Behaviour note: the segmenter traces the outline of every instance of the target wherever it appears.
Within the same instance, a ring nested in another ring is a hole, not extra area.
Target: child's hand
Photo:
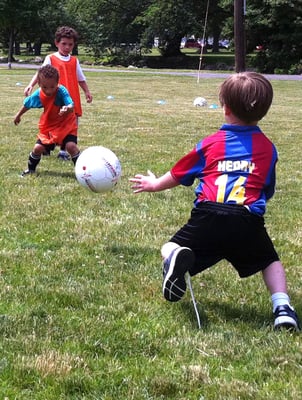
[[[14,124],[17,125],[20,123],[21,119],[19,115],[16,115],[14,118]]]
[[[24,90],[24,94],[26,97],[30,95],[32,91],[33,87],[30,85],[28,85]]]
[[[69,107],[67,106],[62,106],[59,112],[60,117],[61,116],[69,112]]]
[[[134,183],[135,184],[130,187],[132,188],[134,193],[145,192],[152,192],[154,191],[155,183],[157,179],[155,175],[150,171],[148,169],[148,174],[147,176],[139,174],[135,175],[135,177],[130,179],[129,180],[129,181]]]
[[[87,103],[91,103],[93,98],[92,97],[92,96],[89,91],[87,94],[86,92],[86,99]]]

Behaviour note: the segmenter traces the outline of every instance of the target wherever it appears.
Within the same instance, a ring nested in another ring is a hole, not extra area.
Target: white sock
[[[277,307],[282,305],[286,305],[290,306],[290,301],[289,296],[285,293],[281,292],[277,292],[273,294],[272,293],[271,300],[272,298],[273,307],[273,311],[274,313]]]
[[[173,250],[180,247],[179,245],[173,242],[168,242],[164,244],[161,249],[161,254],[164,260],[166,260],[170,255]]]

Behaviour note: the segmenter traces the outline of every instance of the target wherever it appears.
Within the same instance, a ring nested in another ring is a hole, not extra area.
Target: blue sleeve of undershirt
[[[29,96],[25,98],[23,104],[26,108],[30,109],[31,108],[42,108],[43,106],[40,99],[40,89],[38,89]]]
[[[74,103],[68,91],[65,86],[61,85],[59,85],[59,88],[56,96],[55,103],[55,104],[60,106],[65,105],[74,105]]]

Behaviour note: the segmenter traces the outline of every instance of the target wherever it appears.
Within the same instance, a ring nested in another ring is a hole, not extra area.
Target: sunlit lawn
[[[260,275],[242,281],[225,261],[192,279],[202,321],[202,329],[198,330],[189,292],[180,303],[170,304],[162,299],[161,288],[162,277],[160,247],[187,220],[194,197],[193,188],[179,188],[155,194],[132,195],[128,179],[136,173],[151,170],[158,175],[164,173],[201,138],[217,129],[223,121],[221,109],[193,108],[193,99],[198,96],[206,97],[208,105],[218,104],[217,93],[221,79],[201,80],[197,83],[196,77],[164,75],[135,71],[115,73],[86,72],[88,82],[94,97],[92,105],[85,104],[79,131],[80,149],[99,144],[110,148],[119,156],[123,170],[122,180],[114,192],[102,195],[89,193],[75,181],[72,163],[62,163],[56,158],[57,150],[49,157],[43,158],[38,168],[39,176],[20,178],[20,172],[26,167],[28,155],[35,141],[39,110],[33,110],[24,115],[19,127],[13,126],[13,116],[22,104],[24,88],[34,72],[30,70],[9,70],[0,67],[0,84],[3,105],[0,110],[1,176],[0,292],[1,296],[0,337],[0,398],[10,400],[57,400],[86,399],[111,400],[171,399],[176,400],[302,399],[302,385],[299,377],[302,366],[301,334],[273,331],[270,297],[264,286]],[[302,315],[301,288],[301,178],[301,82],[273,81],[275,95],[273,107],[260,126],[279,148],[278,178],[277,193],[268,206],[267,226],[287,270],[289,291],[298,313]]]

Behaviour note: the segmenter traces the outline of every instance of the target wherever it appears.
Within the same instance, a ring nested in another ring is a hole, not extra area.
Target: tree
[[[212,53],[219,53],[219,41],[224,28],[226,24],[227,19],[231,17],[233,21],[233,1],[227,1],[211,0],[209,4],[208,23],[206,35],[207,37],[212,36],[213,38],[213,44]],[[226,37],[233,37],[233,35],[231,36],[227,35]]]
[[[102,57],[106,54],[120,56],[129,50],[151,47],[155,36],[159,38],[160,51],[164,57],[181,56],[180,43],[183,36],[192,35],[200,39],[203,35],[208,0],[193,0],[189,3],[185,0],[69,0],[64,1],[54,0],[0,0],[0,40],[8,52],[9,66],[13,58],[14,50],[18,48],[18,43],[33,43],[38,56],[42,43],[53,43],[54,32],[59,25],[70,25],[78,31],[83,43],[90,48],[96,59]],[[256,45],[262,44],[264,49],[252,58],[254,66],[261,72],[286,71],[300,73],[302,54],[302,0],[248,0],[245,22],[246,47],[247,53],[254,52]],[[214,37],[213,52],[218,52],[220,36],[230,39],[234,37],[234,0],[210,0],[206,31],[206,37]]]
[[[135,19],[149,3],[149,1],[143,0],[138,1],[130,0],[96,0],[92,2],[91,0],[68,0],[65,4],[66,8],[74,15],[81,29],[85,43],[92,51],[96,59],[99,58],[102,54],[115,52],[119,49],[126,48],[135,44],[139,43],[143,28],[141,27],[139,21]]]
[[[155,37],[159,38],[160,46],[159,48],[163,56],[173,56],[180,55],[180,46],[181,38],[188,34],[194,34],[198,37],[202,35],[205,9],[205,0],[194,0],[189,4],[184,0],[175,1],[169,0],[97,0],[93,3],[88,0],[84,0],[78,5],[77,13],[81,12],[81,19],[86,21],[86,37],[89,47],[93,49],[95,56],[99,56],[106,47],[110,49],[115,48],[122,43],[128,44],[135,43],[139,46],[147,48],[152,45]],[[74,4],[77,0],[72,0]]]
[[[158,37],[159,39],[159,48],[162,55],[166,57],[171,56],[180,56],[180,44],[182,37],[191,34],[200,37],[202,36],[205,10],[205,1],[200,1],[193,0],[189,3],[185,0],[180,0],[176,2],[172,0],[154,0],[144,12],[141,17],[144,21],[145,31],[149,36]]]
[[[0,0],[0,21],[1,25],[2,41],[5,43],[3,44],[8,46],[8,65],[11,69],[11,64],[13,60],[13,55],[14,53],[13,48],[15,40],[17,36],[22,30],[26,23],[33,15],[37,15],[38,10],[43,6],[45,0],[28,0],[26,3],[22,0]]]
[[[274,0],[264,2],[254,1],[251,8],[248,11],[247,19],[249,23],[247,34],[248,34],[248,41],[250,50],[254,49],[256,45],[262,45],[262,50],[259,51],[253,63],[261,72],[272,73],[279,71],[285,73],[301,73],[302,67],[302,1]]]
[[[23,42],[30,43],[34,43],[35,54],[40,56],[41,46],[43,42],[53,43],[54,32],[59,24],[67,20],[72,21],[72,17],[70,17],[65,13],[65,9],[61,2],[54,0],[27,0],[26,2],[22,0],[0,0],[0,10],[1,34],[3,46],[8,49],[8,62],[9,68],[14,58],[15,50],[19,42]]]

